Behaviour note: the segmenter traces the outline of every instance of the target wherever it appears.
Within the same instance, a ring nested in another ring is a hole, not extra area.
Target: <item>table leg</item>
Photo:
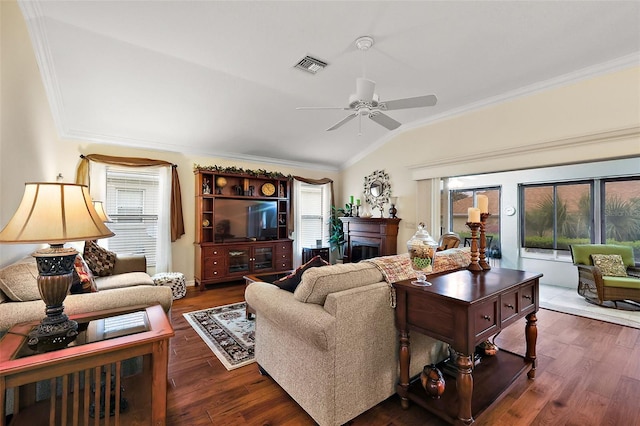
[[[526,361],[531,362],[532,367],[531,368],[527,375],[529,379],[534,379],[536,371],[536,354],[537,332],[537,317],[535,311],[526,316],[527,322],[525,327],[526,349]]]
[[[154,343],[151,372],[152,374],[152,387],[151,391],[152,405],[152,424],[155,426],[165,425],[166,421],[167,388],[168,372],[168,359],[169,341],[167,339]]]
[[[473,355],[466,355],[458,353],[456,358],[457,374],[456,385],[459,402],[458,413],[458,421],[464,424],[470,424],[474,422],[474,420],[472,416],[471,403],[473,391],[473,379],[472,375],[473,361]]]
[[[399,354],[400,374],[399,383],[400,387],[398,393],[401,399],[401,405],[404,410],[409,408],[408,392],[409,384],[410,349],[409,331],[402,329],[399,333]]]

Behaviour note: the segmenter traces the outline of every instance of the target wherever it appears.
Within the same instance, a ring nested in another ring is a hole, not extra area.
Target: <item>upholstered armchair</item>
[[[640,268],[636,267],[634,259],[633,248],[628,246],[591,244],[571,245],[571,250],[573,262],[578,268],[578,293],[592,303],[601,304],[606,301],[612,301],[617,306],[616,301],[629,300],[640,303]],[[619,259],[615,255],[620,256],[622,265]]]

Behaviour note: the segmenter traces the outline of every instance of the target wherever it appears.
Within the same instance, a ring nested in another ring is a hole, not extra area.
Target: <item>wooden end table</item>
[[[16,325],[10,329],[0,342],[0,425],[4,425],[6,420],[5,394],[8,389],[14,389],[14,397],[12,425],[30,424],[71,425],[97,423],[102,410],[105,418],[99,420],[101,424],[141,424],[162,425],[166,424],[166,415],[169,339],[175,335],[167,316],[160,305],[123,310],[112,310],[70,316],[79,323],[79,336],[67,348],[43,353],[36,353],[30,350],[26,343],[29,331],[40,323],[36,321]],[[143,356],[143,373],[121,378],[122,360]],[[50,380],[53,391],[48,399],[36,402],[36,381]],[[122,398],[126,398],[128,408],[121,413]],[[63,390],[59,396],[54,392],[60,382]],[[110,398],[106,398],[107,390],[111,390]],[[147,423],[141,423],[140,419],[146,419]],[[121,394],[122,386],[126,390]]]
[[[412,284],[410,280],[394,283],[397,298],[396,325],[399,331],[399,351],[400,377],[397,389],[403,408],[408,408],[410,399],[450,423],[469,424],[488,407],[526,370],[530,380],[535,377],[538,299],[540,274],[514,270],[494,268],[488,271],[474,272],[463,270],[430,277],[431,286],[422,287]],[[418,332],[448,343],[457,354],[455,365],[456,377],[448,377],[444,395],[438,399],[428,398],[418,378],[410,379],[410,331]],[[525,328],[526,346],[526,356],[522,356],[500,349],[495,356],[485,356],[476,366],[474,356],[476,346],[523,317],[527,319]]]
[[[269,272],[257,274],[248,275],[244,276],[246,286],[254,282],[264,282],[271,283],[290,274],[295,271],[290,270],[289,271],[277,272]],[[246,303],[246,318],[251,320],[251,314],[255,315],[255,311]]]

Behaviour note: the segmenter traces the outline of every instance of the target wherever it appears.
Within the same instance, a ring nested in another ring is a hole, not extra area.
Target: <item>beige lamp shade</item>
[[[112,222],[112,221],[105,211],[104,206],[102,201],[93,201],[93,204],[95,209],[104,224],[105,223]]]
[[[6,226],[0,233],[0,243],[40,243],[59,244],[71,241],[77,241],[110,237],[115,234],[106,227],[93,205],[87,186],[67,183],[26,183],[23,198],[17,210]]]

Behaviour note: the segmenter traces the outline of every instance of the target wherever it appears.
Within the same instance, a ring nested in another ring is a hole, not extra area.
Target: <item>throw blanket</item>
[[[395,291],[391,283],[416,278],[416,271],[412,268],[411,261],[408,253],[403,254],[387,256],[363,260],[376,266],[381,272],[385,280],[391,286],[390,295],[390,303],[392,308],[396,307]],[[438,273],[467,267],[471,263],[470,249],[466,247],[464,248],[457,248],[436,252],[433,269],[433,273]]]

